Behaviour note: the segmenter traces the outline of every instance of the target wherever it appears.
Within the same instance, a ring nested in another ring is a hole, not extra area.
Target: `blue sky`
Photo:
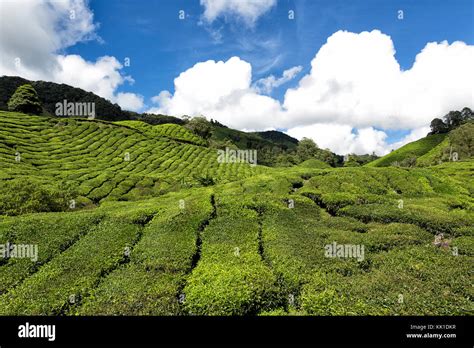
[[[309,72],[311,60],[330,35],[339,30],[358,32],[378,29],[391,36],[395,46],[397,60],[403,69],[410,69],[416,55],[429,41],[460,40],[474,45],[473,22],[473,0],[441,0],[338,0],[282,0],[273,8],[259,19],[254,28],[220,18],[210,25],[199,25],[203,9],[198,1],[182,0],[92,0],[90,4],[95,20],[101,24],[98,33],[104,42],[88,41],[67,49],[67,53],[80,55],[89,60],[105,55],[111,55],[120,60],[129,57],[131,64],[124,70],[135,79],[133,86],[125,85],[120,90],[139,93],[149,99],[162,90],[174,91],[173,81],[181,72],[191,67],[197,62],[209,60],[226,60],[233,56],[237,56],[252,64],[254,80],[270,74],[279,75],[284,69],[298,65],[303,66],[302,74]],[[298,82],[295,80],[274,90],[272,96],[281,99],[286,89]],[[214,41],[210,32],[220,30],[222,37],[220,41]],[[287,19],[289,9],[295,11],[295,21]],[[181,21],[178,16],[180,10],[185,11],[186,19]],[[397,19],[399,9],[404,11],[404,20]]]
[[[29,0],[18,2],[0,2],[2,21],[0,40],[0,75],[17,75],[33,80],[45,80],[72,85],[95,93],[129,110],[170,114],[176,116],[201,114],[235,128],[246,130],[280,129],[297,138],[310,137],[320,146],[341,154],[374,152],[381,154],[426,135],[431,120],[455,109],[474,106],[473,78],[474,72],[474,0],[156,0]],[[289,11],[294,11],[294,19],[289,19]]]

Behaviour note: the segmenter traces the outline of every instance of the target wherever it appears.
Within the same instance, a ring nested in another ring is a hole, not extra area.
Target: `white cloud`
[[[287,131],[287,134],[301,140],[304,137],[313,139],[320,148],[328,148],[335,153],[343,155],[349,153],[364,154],[374,152],[380,156],[388,152],[385,140],[387,136],[385,132],[377,130],[371,127],[354,130],[352,126],[327,123],[320,123],[311,125],[292,128]]]
[[[200,0],[201,5],[204,6],[204,11],[203,16],[206,21],[210,23],[220,16],[235,16],[243,20],[246,24],[251,26],[254,25],[257,19],[268,11],[276,4],[277,0]]]
[[[135,111],[139,111],[143,108],[144,104],[144,100],[143,96],[132,93],[122,93],[122,92],[117,94],[116,98],[115,98],[117,103],[123,108],[127,110]]]
[[[49,1],[33,0],[20,0],[18,1],[0,1],[0,11],[2,19],[0,23],[0,39],[2,58],[1,62],[3,70],[17,71],[18,62],[22,63],[21,67],[27,71],[33,71],[46,73],[53,68],[58,66],[53,54],[78,42],[96,38],[95,31],[97,27],[93,22],[93,14],[87,7],[84,1],[78,0]]]
[[[328,123],[319,123],[306,126],[300,126],[288,129],[287,134],[300,140],[304,137],[313,139],[317,143],[320,148],[328,148],[332,151],[341,155],[353,153],[358,154],[365,154],[374,152],[380,156],[384,155],[397,148],[426,136],[431,129],[428,127],[415,128],[400,141],[393,143],[387,143],[387,134],[383,131],[375,129],[371,127],[356,129],[349,125],[334,124]]]
[[[114,57],[106,56],[99,58],[95,63],[84,60],[81,56],[75,55],[70,55],[64,56],[58,55],[57,58],[60,68],[53,71],[51,76],[53,81],[76,86],[95,93],[110,100],[114,99],[114,92],[119,85],[124,81],[123,77],[118,70],[123,66]]]
[[[311,62],[312,71],[300,81],[299,87],[287,91],[284,102],[288,124],[311,124],[317,122],[332,122],[362,127],[376,126],[383,128],[412,128],[427,125],[432,118],[442,115],[450,110],[473,104],[472,95],[472,78],[474,74],[474,47],[461,42],[455,42],[450,45],[445,41],[438,43],[428,43],[418,55],[412,68],[402,72],[394,56],[395,52],[391,38],[377,30],[357,34],[344,31],[339,31],[330,36]]]
[[[251,65],[237,57],[233,57],[225,62],[211,60],[199,63],[179,75],[175,80],[175,94],[171,94],[166,90],[151,99],[159,105],[147,111],[181,116],[186,115],[194,116],[202,114],[210,118],[214,118],[231,127],[253,129],[262,129],[271,126],[269,115],[277,116],[280,112],[280,106],[279,102],[269,97],[258,94],[251,86]]]
[[[124,83],[133,79],[120,73],[122,66],[116,58],[108,56],[100,57],[94,62],[87,61],[77,55],[61,55],[61,51],[79,42],[98,38],[95,32],[97,27],[93,20],[93,14],[84,0],[43,1],[39,0],[0,1],[0,11],[2,18],[0,25],[0,49],[1,53],[0,70],[0,75],[15,75],[34,80],[42,80],[68,84],[77,87],[90,91],[119,104],[126,109],[133,107],[135,111],[143,107],[143,101],[139,95],[125,94],[117,94],[116,89]]]
[[[285,70],[280,78],[276,78],[273,74],[265,78],[260,79],[255,82],[254,86],[258,92],[268,94],[274,89],[295,78],[298,73],[302,70],[303,66],[296,66],[289,69]]]

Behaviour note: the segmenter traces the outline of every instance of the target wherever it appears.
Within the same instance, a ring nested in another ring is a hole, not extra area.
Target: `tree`
[[[444,117],[445,122],[449,128],[449,130],[451,130],[461,125],[463,120],[461,113],[462,112],[456,111],[451,111],[446,115]]]
[[[31,114],[42,114],[42,107],[35,89],[29,84],[25,84],[18,87],[10,99],[8,103],[8,109],[11,111],[21,112]]]
[[[358,161],[357,155],[353,154],[347,156],[347,159],[344,163],[344,167],[357,167],[361,165]]]
[[[212,128],[210,124],[206,119],[205,117],[195,117],[190,120],[189,121],[185,126],[187,128],[196,134],[200,136],[205,139],[208,139],[211,135]]]
[[[445,133],[448,131],[448,127],[441,119],[437,118],[436,118],[432,120],[430,125],[431,131],[430,135],[431,134],[434,134]]]
[[[318,147],[316,143],[311,139],[307,138],[303,138],[299,143],[296,150],[297,156],[301,159],[299,160],[303,161],[307,160],[316,156],[318,152]]]
[[[452,131],[449,135],[450,140],[450,144],[455,152],[457,152],[460,158],[469,158],[474,156],[474,122],[468,122],[462,126]]]
[[[461,112],[461,117],[464,122],[469,121],[470,121],[474,120],[474,113],[470,108],[466,107],[464,107]]]

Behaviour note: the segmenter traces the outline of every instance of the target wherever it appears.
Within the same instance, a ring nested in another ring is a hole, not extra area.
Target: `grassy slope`
[[[438,134],[434,135],[431,135],[416,141],[407,144],[383,157],[371,162],[366,165],[368,167],[383,167],[390,166],[394,162],[399,162],[412,157],[419,157],[427,153],[439,144],[446,138],[446,134]]]
[[[95,202],[106,199],[130,199],[139,198],[146,194],[157,195],[178,184],[182,179],[191,184],[195,183],[192,177],[209,174],[218,182],[225,182],[257,174],[266,169],[259,166],[253,167],[243,163],[218,164],[216,151],[205,147],[191,144],[203,141],[177,125],[165,126],[151,126],[141,123],[147,132],[152,131],[154,136],[149,136],[144,131],[104,121],[92,121],[81,119],[59,119],[4,112],[0,112],[0,181],[25,176],[31,177],[40,182],[57,181],[71,181],[79,184],[79,193]],[[14,159],[17,152],[22,156],[19,162]],[[186,142],[174,140],[182,137]],[[159,136],[165,132],[167,136]]]
[[[447,149],[449,149],[450,144],[449,135],[444,137],[442,141],[431,149],[431,150],[417,158],[417,162],[416,162],[418,166],[427,166],[436,164],[437,159],[441,159],[443,154],[445,153]]]
[[[473,309],[469,277],[474,254],[474,201],[469,193],[469,184],[456,174],[461,168],[452,169],[448,163],[444,167],[449,176],[439,170],[427,169],[406,170],[395,168],[349,168],[327,169],[292,168],[208,188],[193,188],[138,202],[108,202],[87,214],[80,212],[37,214],[5,219],[0,224],[0,243],[10,240],[23,241],[38,220],[52,221],[68,214],[72,217],[58,227],[58,234],[73,240],[60,249],[51,232],[38,237],[37,242],[46,252],[37,263],[26,267],[21,275],[0,293],[0,314],[117,314],[164,315],[191,314],[217,315],[246,314],[376,315],[467,314]],[[365,246],[365,260],[324,257],[324,246],[333,242]],[[0,266],[2,277],[14,277],[18,269],[13,259]],[[449,246],[440,248],[433,245],[434,235],[442,231]],[[95,223],[76,238],[77,230],[90,219]],[[126,246],[132,250],[129,256],[122,254]],[[293,209],[288,206],[288,199],[294,200]],[[463,168],[471,162],[455,163]],[[404,201],[404,208],[398,208],[400,198]],[[397,302],[401,293],[406,302]],[[453,256],[454,246],[459,253]],[[70,302],[71,294],[77,300]]]
[[[206,146],[207,142],[203,139],[181,126],[176,124],[169,124],[157,125],[153,126],[147,123],[140,121],[119,121],[114,123],[118,125],[125,126],[136,129],[153,138],[165,137],[179,141],[193,144],[197,145]]]
[[[100,189],[110,197],[118,187],[127,192],[128,184],[141,200],[134,202],[103,201],[99,208],[61,213],[32,214],[15,217],[0,217],[0,242],[36,243],[40,246],[38,262],[10,259],[0,263],[0,315],[37,314],[80,314],[178,315],[184,314],[227,315],[236,314],[367,315],[437,315],[472,314],[474,310],[470,274],[474,257],[474,213],[473,160],[417,169],[385,168],[327,168],[314,160],[296,167],[252,171],[251,167],[228,167],[229,179],[209,188],[187,188],[145,200],[138,184],[166,175],[177,176],[190,172],[212,172],[226,179],[226,171],[217,169],[206,148],[176,142],[168,138],[151,139],[133,130],[108,123],[72,120],[60,126],[44,118],[0,113],[0,174],[6,179],[21,175],[46,180],[73,178],[99,197]],[[324,257],[325,245],[333,243],[365,246],[364,260]],[[116,160],[126,149],[141,152],[129,164]],[[443,233],[446,247],[434,246],[434,234]],[[14,144],[25,159],[19,163],[14,161]]]

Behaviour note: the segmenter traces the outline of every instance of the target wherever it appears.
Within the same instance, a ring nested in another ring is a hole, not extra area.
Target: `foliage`
[[[450,133],[449,136],[450,143],[454,150],[458,153],[459,159],[470,158],[474,156],[474,122],[469,122],[457,128]]]
[[[42,110],[41,104],[38,98],[38,96],[34,88],[29,84],[25,84],[18,87],[8,102],[8,109],[11,111],[21,112],[31,114],[41,114]]]
[[[347,155],[346,159],[344,161],[344,166],[347,167],[352,167],[361,166],[371,162],[379,158],[375,153],[371,153],[373,154],[358,155],[354,154]]]
[[[474,112],[470,108],[466,107],[459,111],[451,111],[443,117],[443,120],[436,118],[432,120],[431,125],[431,134],[446,133],[457,128],[466,122],[470,122],[474,121]]]
[[[431,150],[422,156],[418,158],[416,162],[417,166],[423,166],[436,165],[445,162],[454,161],[453,153],[456,152],[458,161],[462,161],[474,157],[474,122],[466,122],[449,133],[441,143],[440,143]]]
[[[299,158],[301,162],[305,161],[311,158],[315,157],[316,153],[317,153],[318,147],[315,142],[311,139],[307,138],[303,138],[299,143],[297,148],[296,153]]]
[[[201,184],[192,177],[206,174],[217,183],[246,177],[263,172],[265,168],[258,166],[251,166],[246,163],[218,163],[216,150],[204,147],[205,141],[179,125],[171,124],[152,126],[140,121],[123,121],[116,123],[94,120],[48,118],[0,111],[0,187],[11,179],[23,176],[34,179],[37,186],[48,190],[58,182],[78,184],[77,195],[83,197],[81,205],[88,206],[108,200],[133,200],[160,195],[173,190],[179,190],[185,185],[191,186]]]
[[[147,123],[151,125],[172,124],[184,125],[185,121],[179,118],[172,116],[165,115],[159,114],[154,114],[144,113],[134,118],[134,119]]]
[[[118,105],[113,103],[90,92],[63,84],[59,84],[51,82],[39,81],[31,81],[18,77],[0,76],[0,110],[7,110],[7,102],[17,88],[22,85],[27,84],[31,84],[36,91],[46,113],[52,116],[55,116],[56,102],[66,100],[69,102],[86,102],[95,103],[95,108],[96,118],[105,120],[114,121],[130,119],[136,114],[122,110]]]
[[[194,176],[194,179],[198,181],[199,183],[200,184],[205,187],[215,185],[215,179],[211,176],[208,174],[207,174],[203,176],[197,176],[199,175]]]
[[[199,136],[205,139],[208,139],[211,135],[211,128],[212,130],[211,124],[207,121],[205,117],[194,117],[186,123],[185,127]]]
[[[59,211],[65,211],[70,209],[70,201],[77,196],[77,191],[73,184],[69,183],[53,183],[46,186],[41,185],[37,182],[26,178],[19,178],[4,182],[0,188],[0,214],[15,215],[38,212]]]

